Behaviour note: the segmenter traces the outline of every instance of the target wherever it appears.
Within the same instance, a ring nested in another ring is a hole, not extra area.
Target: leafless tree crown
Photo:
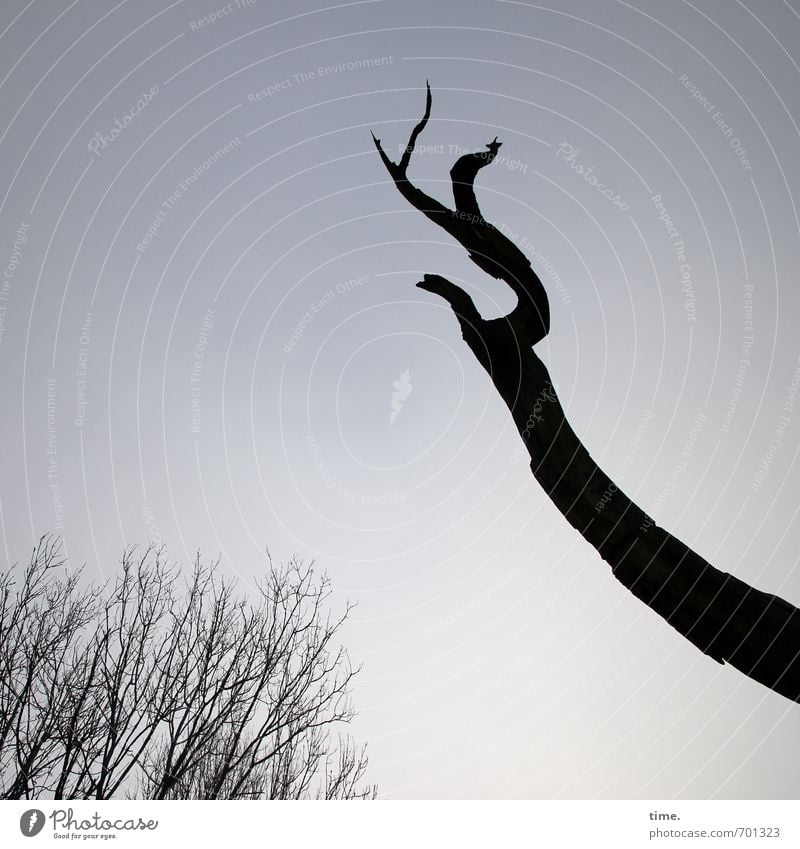
[[[218,562],[204,565],[198,558],[187,581],[157,548],[124,553],[120,576],[108,588],[86,587],[79,572],[68,572],[57,539],[42,538],[25,569],[8,571],[0,580],[0,798],[106,799],[115,797],[231,799],[374,798],[375,787],[361,787],[367,754],[340,732],[354,715],[349,690],[354,675],[346,651],[334,642],[351,606],[337,619],[328,614],[329,581],[296,559],[282,567],[270,563],[254,601],[238,594],[234,585],[220,576]]]

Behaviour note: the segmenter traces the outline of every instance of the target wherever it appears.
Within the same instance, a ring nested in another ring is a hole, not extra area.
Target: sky
[[[466,346],[447,305],[413,286],[426,273],[439,273],[469,289],[485,318],[502,315],[515,304],[510,290],[472,265],[463,249],[402,199],[378,159],[370,131],[396,160],[423,108],[428,79],[434,107],[408,174],[429,193],[450,204],[449,170],[457,157],[500,137],[502,155],[478,176],[482,212],[526,252],[549,292],[553,329],[536,350],[547,364],[571,422],[600,465],[656,520],[722,570],[800,604],[800,341],[798,337],[800,2],[563,0],[540,4],[507,0],[360,0],[356,2],[83,0],[60,4],[6,0],[0,8],[0,554],[4,567],[25,559],[42,533],[60,533],[70,560],[99,581],[113,575],[125,546],[158,543],[180,564],[216,556],[246,590],[263,572],[267,558],[314,560],[332,578],[334,607],[358,603],[342,635],[356,665],[354,736],[369,744],[369,775],[386,798],[798,798],[797,706],[696,650],[618,584],[598,554],[570,528],[533,480],[507,410]]]

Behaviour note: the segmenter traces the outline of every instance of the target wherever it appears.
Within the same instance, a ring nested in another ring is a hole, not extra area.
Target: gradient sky
[[[69,557],[99,578],[113,574],[124,545],[159,542],[184,565],[200,550],[250,586],[264,566],[264,556],[314,558],[332,577],[336,603],[359,602],[343,637],[357,663],[355,736],[369,743],[371,779],[391,798],[796,798],[800,790],[797,709],[790,702],[704,656],[615,582],[607,565],[566,523],[533,481],[506,409],[462,340],[448,307],[412,285],[425,273],[441,273],[469,288],[486,318],[507,312],[514,296],[471,263],[462,248],[404,202],[386,175],[370,139],[372,129],[394,158],[423,109],[425,78],[433,88],[433,114],[409,173],[429,192],[450,203],[449,169],[458,155],[500,137],[502,157],[478,177],[482,210],[528,253],[551,294],[552,332],[538,350],[548,364],[571,422],[597,460],[650,514],[721,569],[799,604],[800,462],[799,216],[800,2],[562,0],[541,5],[526,2],[366,0],[348,3],[76,0],[70,3],[6,0],[0,8],[0,430],[0,550],[6,563],[25,559],[35,538],[54,529],[63,534]]]

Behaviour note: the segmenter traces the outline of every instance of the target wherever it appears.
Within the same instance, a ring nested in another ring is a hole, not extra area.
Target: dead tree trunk
[[[533,475],[569,523],[596,549],[622,584],[707,655],[721,663],[728,662],[747,675],[792,700],[800,701],[800,610],[781,598],[761,591],[716,568],[660,526],[618,488],[598,466],[569,424],[545,366],[531,348],[549,333],[549,307],[545,289],[524,254],[482,216],[472,187],[479,169],[492,162],[501,143],[494,140],[485,151],[460,157],[451,171],[456,209],[446,207],[407,181],[407,170],[416,140],[430,117],[431,94],[428,86],[425,115],[413,130],[399,164],[389,160],[378,139],[372,136],[382,160],[402,195],[415,207],[457,239],[480,268],[509,285],[518,297],[518,304],[505,318],[483,320],[467,292],[439,275],[426,275],[418,286],[447,300],[458,319],[464,340],[486,371],[509,410],[530,455]]]

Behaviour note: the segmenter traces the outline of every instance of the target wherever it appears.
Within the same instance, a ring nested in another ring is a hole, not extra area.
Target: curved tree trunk
[[[414,129],[399,165],[390,161],[377,138],[375,144],[398,189],[409,202],[456,238],[482,270],[509,283],[520,303],[507,317],[488,321],[482,319],[467,292],[439,275],[427,275],[417,286],[447,299],[459,321],[464,339],[489,376],[508,407],[531,458],[531,471],[558,509],[611,566],[614,577],[702,651],[721,663],[725,662],[791,700],[800,701],[800,611],[782,598],[763,592],[712,566],[693,550],[659,526],[602,472],[568,423],[546,367],[531,348],[549,332],[549,309],[545,290],[526,257],[506,237],[482,218],[472,186],[479,169],[492,162],[500,145],[496,140],[487,146],[488,151],[462,156],[451,170],[456,208],[452,211],[413,186],[405,177],[414,145],[430,116],[431,98],[429,87],[425,115]]]

